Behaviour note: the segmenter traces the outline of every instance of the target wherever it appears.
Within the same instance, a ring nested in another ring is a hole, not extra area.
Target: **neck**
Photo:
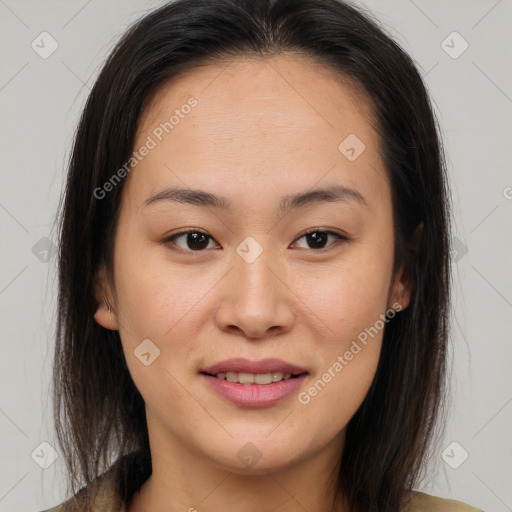
[[[166,443],[151,443],[152,474],[133,497],[127,508],[127,512],[201,512],[225,510],[235,510],[239,512],[260,512],[263,504],[265,509],[277,512],[303,512],[307,510],[320,510],[332,512],[344,512],[348,510],[336,489],[336,478],[344,437],[343,433],[326,445],[322,451],[278,469],[268,468],[255,471],[256,466],[243,472],[239,469],[224,467],[201,452],[194,452],[176,440],[165,437]],[[158,441],[158,436],[150,435],[150,439]]]

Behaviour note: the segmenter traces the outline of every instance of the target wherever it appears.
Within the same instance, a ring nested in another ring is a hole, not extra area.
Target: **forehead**
[[[142,146],[149,137],[155,140],[155,146],[136,167],[141,170],[130,174],[130,180],[136,181],[140,193],[156,189],[162,181],[183,185],[189,183],[208,189],[212,185],[229,195],[230,188],[242,185],[272,184],[287,187],[294,181],[310,187],[327,175],[330,180],[343,179],[348,186],[365,180],[367,189],[381,187],[386,178],[380,158],[379,141],[369,100],[355,82],[308,57],[294,54],[283,54],[272,58],[246,57],[201,65],[165,83],[153,96],[140,119],[134,149]],[[357,160],[349,160],[339,147],[348,139],[365,148]],[[196,102],[193,108],[184,108],[192,99]],[[174,114],[172,127],[169,122]]]
[[[222,107],[230,107],[224,113],[238,114],[233,108],[252,110],[256,113],[272,109],[275,113],[274,121],[286,109],[286,114],[289,119],[293,111],[303,120],[320,121],[333,130],[340,128],[340,120],[336,114],[343,110],[345,116],[363,116],[370,125],[374,124],[371,102],[361,86],[353,79],[340,73],[310,56],[301,55],[293,52],[287,52],[274,57],[240,56],[228,60],[208,61],[190,70],[181,73],[159,87],[148,104],[139,122],[139,132],[146,131],[167,114],[171,105],[178,108],[191,96],[195,97],[205,113],[207,108],[217,109],[216,115],[221,114]],[[276,109],[276,102],[282,103],[284,99],[283,109]],[[343,125],[354,123],[355,119],[346,119]]]

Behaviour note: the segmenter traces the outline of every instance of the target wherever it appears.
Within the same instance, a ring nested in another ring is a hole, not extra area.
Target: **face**
[[[394,234],[390,185],[379,152],[379,140],[363,97],[338,75],[303,57],[289,54],[267,59],[246,58],[197,68],[162,88],[150,103],[140,121],[134,149],[140,154],[126,178],[115,241],[113,286],[101,279],[102,294],[109,297],[115,313],[98,306],[95,320],[106,328],[119,330],[129,371],[146,404],[151,446],[172,447],[178,453],[199,455],[219,467],[240,473],[279,470],[342,447],[345,427],[366,396],[377,367],[384,329],[393,311],[406,308],[410,294],[400,272],[392,276]],[[255,379],[263,384],[233,383],[202,372],[229,373],[231,380]],[[245,367],[240,361],[223,362],[239,358],[249,361]],[[246,454],[258,462],[248,464]],[[210,195],[191,194],[194,189]]]

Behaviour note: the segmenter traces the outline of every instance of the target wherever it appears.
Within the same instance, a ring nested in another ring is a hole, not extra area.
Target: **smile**
[[[296,378],[301,374],[295,374],[279,372],[260,373],[232,372],[220,372],[215,375],[211,375],[219,379],[228,381],[234,383],[267,385],[292,378]]]
[[[279,372],[275,372],[263,374],[253,374],[229,372],[225,375],[219,374],[219,376],[202,373],[200,375],[206,382],[210,389],[223,398],[241,407],[249,407],[258,408],[267,407],[278,404],[282,400],[299,391],[308,374],[304,373],[298,375],[284,374]],[[251,379],[252,382],[239,383],[238,378],[242,380]],[[263,382],[258,384],[257,380]],[[273,381],[268,382],[269,378]]]

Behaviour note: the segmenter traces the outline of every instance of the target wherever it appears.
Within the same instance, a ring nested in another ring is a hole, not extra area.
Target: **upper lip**
[[[305,369],[293,364],[287,362],[280,359],[272,358],[263,359],[259,361],[251,361],[244,358],[236,358],[222,361],[201,370],[202,373],[207,373],[213,375],[223,372],[239,372],[258,374],[276,372],[295,374],[308,373]]]

